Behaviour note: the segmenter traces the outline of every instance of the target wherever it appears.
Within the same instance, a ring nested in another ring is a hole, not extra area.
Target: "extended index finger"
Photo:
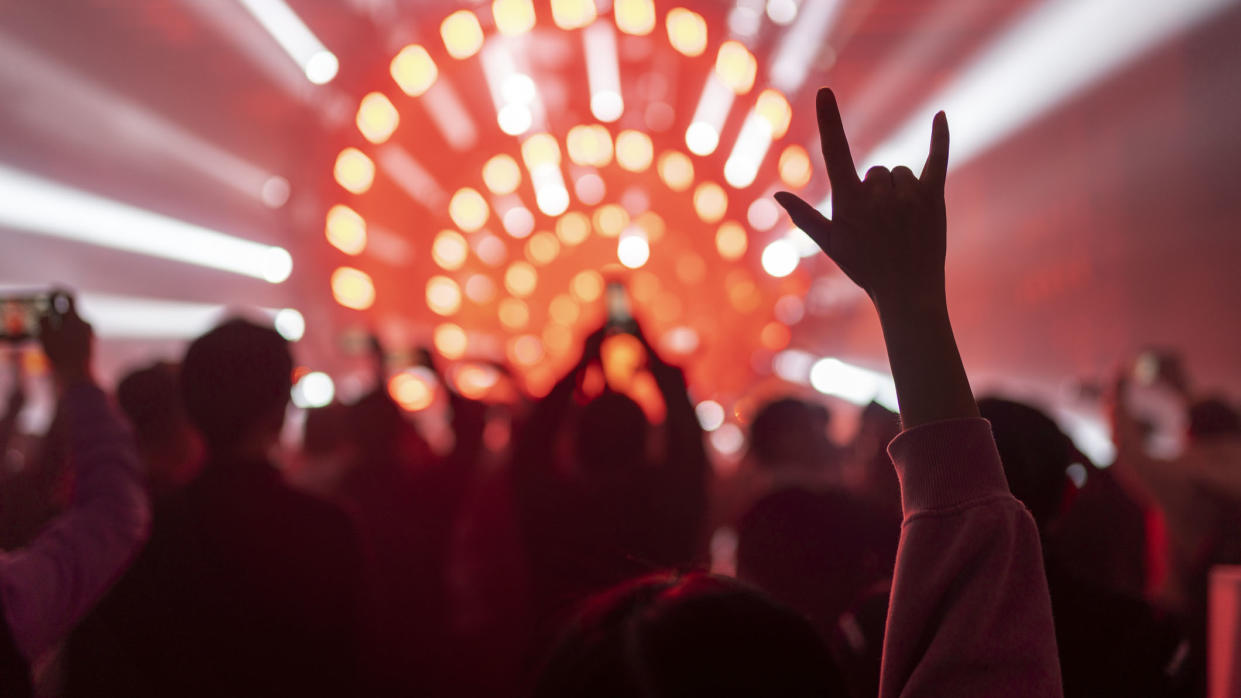
[[[857,186],[859,182],[837,103],[833,92],[828,88],[823,88],[818,91],[816,101],[819,130],[822,150],[833,193],[842,193]]]

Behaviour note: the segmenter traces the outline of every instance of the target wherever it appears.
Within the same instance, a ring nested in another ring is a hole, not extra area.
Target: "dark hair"
[[[242,319],[233,319],[222,324],[192,342],[182,363],[180,378],[181,392],[187,414],[202,433],[207,443],[213,447],[230,446],[246,436],[268,416],[281,413],[288,399],[291,386],[292,358],[286,341],[273,329]]]
[[[629,397],[619,392],[607,391],[585,404],[578,417],[574,447],[579,467],[588,471],[609,472],[641,462],[646,455],[649,424],[641,407]]]
[[[1009,486],[1014,496],[1025,504],[1041,528],[1051,521],[1061,511],[1067,480],[1066,469],[1075,462],[1089,463],[1069,438],[1049,416],[1032,406],[1005,399],[990,397],[978,401],[980,412],[990,422]]]
[[[1189,408],[1189,424],[1188,431],[1191,438],[1208,438],[1218,436],[1241,436],[1241,417],[1235,408],[1222,398],[1216,397],[1211,397],[1195,401]]]
[[[630,581],[590,599],[552,654],[538,678],[533,693],[534,698],[656,698],[679,696],[711,696],[726,698],[746,696],[821,697],[844,695],[840,680],[828,653],[810,625],[801,617],[737,580],[698,572],[686,574],[660,573]]]
[[[750,427],[750,450],[760,466],[795,464],[812,465],[825,464],[832,460],[833,450],[827,436],[827,429],[831,415],[825,406],[793,398],[782,398],[764,404],[755,415]]]
[[[117,403],[129,421],[139,442],[150,442],[168,438],[187,420],[178,384],[178,374],[176,365],[166,362],[157,362],[151,365],[129,372],[119,383],[116,390]]]

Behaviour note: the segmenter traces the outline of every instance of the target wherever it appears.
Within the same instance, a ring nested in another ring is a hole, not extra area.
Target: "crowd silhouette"
[[[1177,458],[1155,458],[1145,446],[1151,429],[1131,405],[1136,372],[1123,366],[1106,398],[1118,457],[1112,467],[1091,462],[1045,411],[1001,397],[974,399],[950,324],[945,293],[947,116],[937,114],[924,169],[873,167],[859,179],[832,91],[818,92],[818,121],[834,202],[832,220],[790,193],[776,195],[791,217],[874,303],[901,407],[899,416],[875,403],[862,409],[850,443],[833,443],[827,407],[793,396],[775,398],[751,415],[747,464],[762,480],[729,506],[713,501],[715,476],[683,371],[664,359],[635,321],[608,322],[585,338],[579,359],[544,396],[508,409],[464,397],[443,374],[443,359],[424,349],[416,359],[446,391],[451,448],[434,448],[387,392],[384,347],[373,340],[374,389],[357,400],[308,410],[294,474],[275,460],[295,369],[290,347],[272,327],[231,319],[193,341],[181,358],[136,369],[117,384],[114,409],[91,373],[92,331],[72,307],[44,318],[39,333],[57,388],[56,418],[37,444],[18,443],[23,381],[16,379],[0,428],[2,451],[24,454],[24,465],[0,484],[3,553],[0,557],[0,696],[532,696],[539,698],[686,696],[1197,696],[1206,684],[1207,577],[1214,566],[1241,562],[1241,418],[1225,398],[1191,391],[1184,369],[1171,360],[1145,385],[1169,388],[1184,404],[1188,445]],[[626,393],[592,382],[609,336],[636,339],[665,408],[657,423]],[[735,535],[734,575],[710,573],[713,528]],[[496,447],[486,435],[494,427],[512,435]]]

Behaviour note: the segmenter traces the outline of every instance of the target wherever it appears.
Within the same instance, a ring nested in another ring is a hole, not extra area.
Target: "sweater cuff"
[[[904,517],[931,510],[951,508],[971,501],[994,496],[1011,496],[989,423],[983,418],[961,418],[928,423],[903,431],[887,446],[900,482]]]

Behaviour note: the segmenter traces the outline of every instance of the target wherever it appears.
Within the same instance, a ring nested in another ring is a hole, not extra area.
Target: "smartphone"
[[[72,305],[70,296],[63,291],[22,293],[0,298],[0,342],[18,342],[38,337],[42,318],[47,317],[55,319],[69,312]]]
[[[609,281],[606,286],[605,299],[608,325],[624,330],[630,328],[633,324],[633,318],[630,300],[626,289],[623,283],[619,281]]]

